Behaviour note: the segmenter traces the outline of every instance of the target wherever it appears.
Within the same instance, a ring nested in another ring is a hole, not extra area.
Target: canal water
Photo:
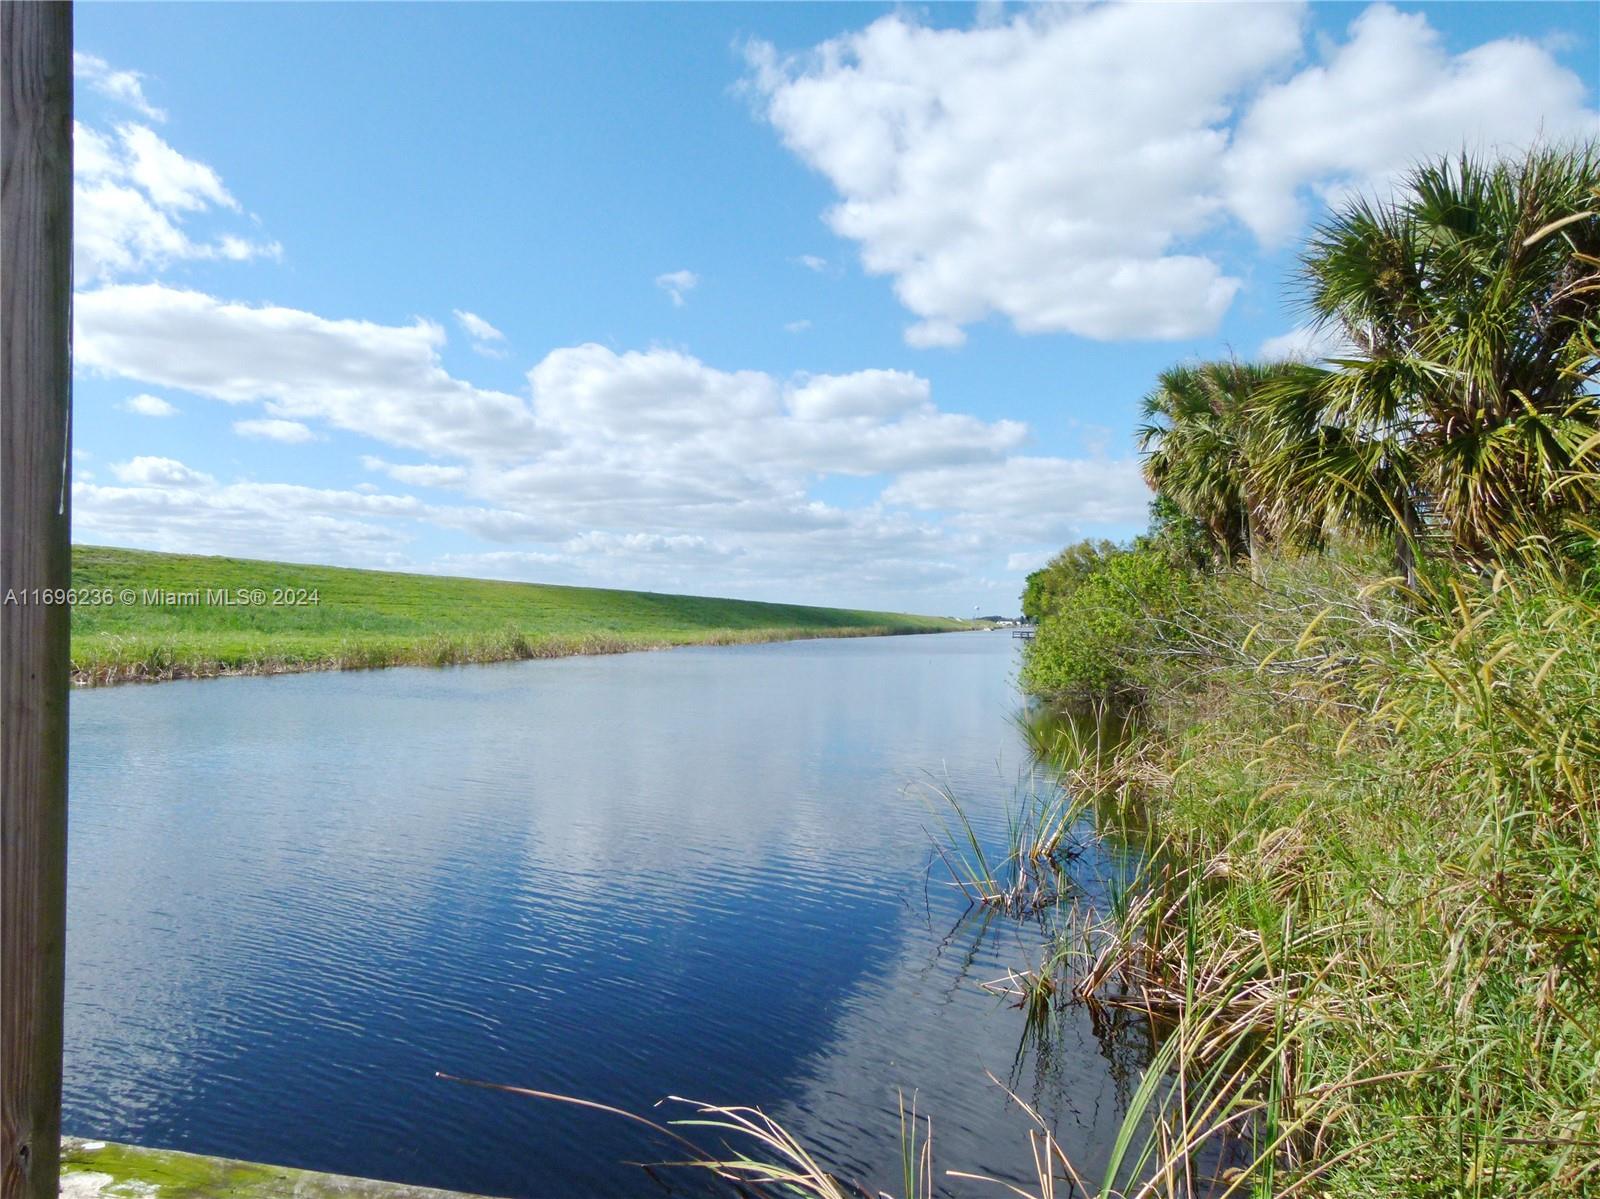
[[[636,1163],[682,1156],[635,1124],[591,1110],[441,1082],[436,1071],[583,1097],[661,1118],[690,1113],[654,1103],[668,1095],[761,1106],[842,1174],[899,1193],[899,1096],[933,1118],[936,1168],[1031,1178],[1027,1121],[990,1075],[1039,1107],[1086,1173],[1102,1164],[1135,1069],[1081,1011],[1067,1010],[1045,1044],[1027,1042],[1022,1013],[980,986],[1036,960],[1040,933],[1024,923],[974,920],[929,847],[939,786],[958,795],[986,840],[1002,843],[1006,808],[1030,782],[1011,637],[979,633],[710,648],[487,666],[214,680],[84,691],[73,695],[65,1128],[75,1134],[529,1199],[663,1194]],[[1093,850],[1078,861],[1087,880],[1101,868]]]

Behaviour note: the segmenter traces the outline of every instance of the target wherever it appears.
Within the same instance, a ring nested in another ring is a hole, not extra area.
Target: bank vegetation
[[[1345,347],[1321,364],[1212,362],[1174,366],[1151,389],[1139,438],[1156,503],[1151,533],[1130,547],[1074,546],[1030,581],[1028,601],[1039,626],[1023,674],[1034,693],[1113,723],[1116,737],[1064,734],[1054,747],[1069,794],[1111,834],[1137,839],[1145,866],[1110,909],[1078,918],[1018,990],[1138,1008],[1159,1033],[1151,1087],[1129,1122],[1141,1148],[1095,1188],[1108,1193],[1467,1197],[1600,1195],[1600,575],[1596,550],[1600,259],[1600,170],[1592,145],[1499,162],[1445,161],[1420,167],[1394,202],[1349,202],[1314,233],[1302,262],[1311,317]]]

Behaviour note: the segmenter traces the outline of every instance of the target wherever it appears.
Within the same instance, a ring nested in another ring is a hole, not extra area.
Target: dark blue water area
[[[1031,1179],[1027,1120],[990,1074],[1038,1106],[1085,1171],[1102,1163],[1129,1087],[1129,1064],[1085,1011],[1067,1009],[1047,1046],[1024,1044],[1022,1013],[980,985],[1037,962],[1041,933],[1026,921],[974,919],[929,847],[941,786],[958,796],[987,841],[1001,843],[1007,807],[1036,780],[1018,727],[1015,642],[1000,633],[802,642],[473,667],[189,682],[82,692],[73,696],[65,1128],[76,1134],[506,1196],[659,1196],[663,1191],[634,1164],[682,1156],[640,1126],[599,1112],[437,1080],[436,1071],[582,1097],[662,1118],[690,1115],[664,1096],[761,1106],[842,1174],[898,1191],[900,1096],[933,1118],[937,1167]],[[1093,845],[1080,864],[1087,881],[1108,865]]]

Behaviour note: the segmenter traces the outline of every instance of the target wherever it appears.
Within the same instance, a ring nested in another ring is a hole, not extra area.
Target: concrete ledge
[[[245,1199],[477,1199],[452,1192],[363,1178],[322,1173],[66,1136],[62,1140],[61,1199]]]

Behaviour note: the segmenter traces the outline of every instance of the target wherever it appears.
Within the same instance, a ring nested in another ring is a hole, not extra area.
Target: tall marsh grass
[[[1026,778],[1005,813],[1003,841],[982,835],[955,793],[948,785],[929,785],[925,795],[933,827],[930,832],[934,851],[969,904],[1010,914],[1036,913],[1059,904],[1071,888],[1068,865],[1082,853],[1081,808],[1052,775],[1035,772]]]
[[[1525,570],[1481,579],[1448,575],[1409,594],[1359,561],[1304,558],[1272,564],[1262,584],[1227,576],[1183,620],[1181,642],[1150,645],[1149,658],[1171,662],[1132,739],[1112,755],[1063,754],[1067,789],[1131,814],[1151,838],[1143,873],[1116,904],[1063,934],[1035,974],[1076,998],[1135,1005],[1168,1025],[1162,1051],[1176,1081],[1129,1116],[1146,1118],[1147,1174],[1103,1181],[1101,1194],[1194,1194],[1207,1190],[1177,1168],[1203,1149],[1232,1164],[1208,1183],[1213,1194],[1379,1196],[1572,1196],[1600,1192],[1600,630],[1594,598],[1558,578]]]

